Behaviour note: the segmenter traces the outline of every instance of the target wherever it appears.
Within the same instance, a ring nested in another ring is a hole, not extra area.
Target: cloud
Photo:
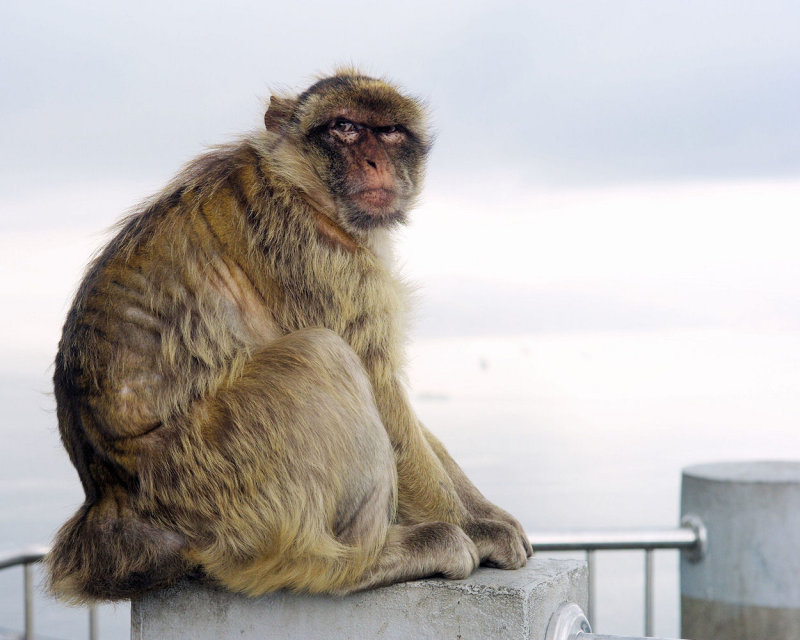
[[[442,160],[442,166],[454,157],[487,159],[477,171],[493,161],[520,174],[520,179],[529,182],[596,184],[668,179],[794,175],[800,170],[800,138],[795,115],[800,109],[800,46],[790,22],[800,20],[800,8],[787,2],[747,3],[652,3],[592,2],[533,3],[528,11],[508,2],[463,33],[450,61],[459,82],[441,82],[442,103],[451,115],[461,106],[462,128],[454,130],[443,117],[441,142],[454,152]]]
[[[145,2],[125,7],[106,3],[34,3],[12,0],[4,5],[0,53],[6,61],[0,132],[4,150],[0,188],[93,177],[143,179],[164,178],[203,147],[259,125],[262,103],[272,86],[302,87],[317,72],[351,60],[373,73],[389,75],[431,101],[440,136],[431,167],[434,181],[481,180],[484,174],[512,175],[524,183],[585,185],[695,178],[794,176],[800,171],[800,135],[794,115],[800,111],[800,41],[796,36],[800,6],[788,0],[648,3],[633,1],[407,3],[400,12],[363,2],[280,4],[233,2],[161,3]]]

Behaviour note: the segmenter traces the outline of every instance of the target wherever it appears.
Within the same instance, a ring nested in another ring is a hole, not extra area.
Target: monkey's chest
[[[403,285],[389,274],[365,270],[353,270],[349,272],[329,273],[327,278],[319,277],[309,277],[284,283],[280,323],[287,332],[312,327],[322,327],[334,331],[347,341],[365,362],[375,357],[388,358],[400,339],[400,333],[406,306]]]

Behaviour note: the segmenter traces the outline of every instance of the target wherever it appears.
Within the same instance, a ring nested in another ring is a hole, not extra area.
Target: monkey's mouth
[[[353,195],[353,199],[365,210],[374,214],[380,214],[392,209],[396,199],[396,194],[394,190],[383,188],[375,188],[361,191]]]
[[[367,230],[375,228],[385,228],[404,223],[407,218],[402,206],[404,197],[398,195],[395,190],[383,188],[374,188],[360,191],[350,196],[349,206],[345,208],[344,216],[348,224],[357,229]]]

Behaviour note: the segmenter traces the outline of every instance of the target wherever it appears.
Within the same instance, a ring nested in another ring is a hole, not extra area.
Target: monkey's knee
[[[314,328],[300,330],[283,336],[270,345],[263,355],[263,373],[267,388],[275,390],[275,395],[268,400],[284,407],[289,400],[292,412],[328,426],[315,434],[324,438],[331,431],[373,431],[377,435],[369,439],[374,445],[374,437],[386,440],[385,431],[375,402],[372,384],[361,360],[346,341],[329,329]],[[381,446],[389,446],[387,441]]]
[[[282,337],[273,344],[271,348],[284,352],[294,352],[304,360],[308,359],[326,368],[331,367],[343,367],[354,372],[358,372],[366,376],[366,372],[360,359],[348,343],[336,333],[328,329],[322,328],[309,328],[292,332]]]

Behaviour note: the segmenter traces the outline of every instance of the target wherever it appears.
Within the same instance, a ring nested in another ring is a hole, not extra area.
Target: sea
[[[484,495],[516,515],[530,533],[677,527],[682,469],[696,463],[736,460],[800,459],[800,331],[753,331],[707,328],[628,331],[548,331],[500,336],[419,338],[409,343],[408,380],[411,398],[422,421],[439,436]],[[50,382],[49,358],[7,357],[0,366],[0,551],[11,551],[33,544],[49,544],[55,531],[83,502],[79,482],[59,441]],[[643,631],[643,554],[639,552],[607,552],[598,554],[595,632],[636,636]],[[678,553],[660,550],[655,557],[655,636],[679,637],[679,594]],[[80,639],[87,637],[87,612],[54,602],[44,592],[37,572],[35,623],[37,638]],[[16,568],[0,571],[0,628],[19,630],[23,627],[22,570]],[[129,637],[129,606],[122,604],[100,608],[99,627],[101,640],[122,640]]]

